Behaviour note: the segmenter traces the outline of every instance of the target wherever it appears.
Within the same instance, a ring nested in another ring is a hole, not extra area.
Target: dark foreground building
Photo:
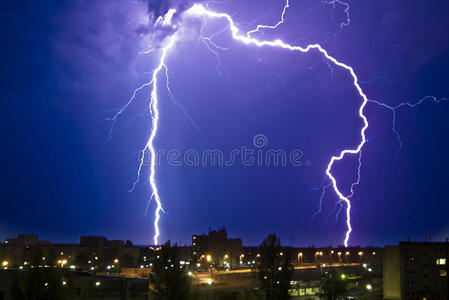
[[[120,276],[107,276],[97,275],[93,273],[86,272],[72,271],[70,274],[70,289],[68,286],[68,298],[72,300],[82,300],[86,299],[93,300],[101,299],[116,300],[150,300],[149,279],[141,278],[132,278]],[[25,283],[28,270],[7,269],[9,270],[0,270],[0,300],[7,300],[11,299],[11,289],[14,278],[18,278],[21,284]],[[61,279],[61,287],[69,283]],[[45,288],[45,284],[41,288]]]
[[[384,299],[390,299],[413,300],[445,300],[449,299],[449,279],[448,275],[449,251],[449,242],[412,242],[401,242],[396,246],[386,246],[383,255],[384,259],[383,268],[383,281]]]

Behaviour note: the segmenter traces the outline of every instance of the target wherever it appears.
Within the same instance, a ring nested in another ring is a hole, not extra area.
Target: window
[[[440,258],[436,260],[436,264],[439,265],[446,265],[446,258]]]
[[[441,277],[446,277],[447,275],[447,274],[446,270],[443,269],[439,271],[440,278]]]

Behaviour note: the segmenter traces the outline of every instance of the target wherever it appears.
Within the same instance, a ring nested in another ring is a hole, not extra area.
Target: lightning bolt
[[[333,0],[331,1],[325,0],[320,1],[324,4],[332,5],[332,9],[330,13],[331,15],[331,17],[334,21],[335,22],[334,16],[333,14],[336,8],[336,4],[338,4],[344,7],[344,12],[346,15],[346,21],[340,23],[340,29],[343,29],[343,27],[348,26],[349,26],[350,22],[349,10],[350,8],[348,3],[338,0]]]
[[[247,34],[242,34],[230,15],[225,13],[218,13],[207,9],[203,6],[199,4],[194,4],[190,9],[186,11],[186,14],[198,17],[201,16],[206,16],[210,18],[226,19],[229,24],[229,28],[231,32],[233,39],[242,43],[259,47],[268,47],[279,48],[292,51],[306,53],[313,50],[319,51],[326,59],[335,65],[349,72],[352,78],[354,86],[362,100],[358,113],[364,124],[360,132],[361,141],[356,148],[342,150],[339,155],[333,156],[331,158],[325,172],[331,183],[332,188],[342,202],[346,203],[346,224],[347,228],[344,241],[344,245],[347,247],[352,230],[351,219],[351,203],[349,196],[345,196],[339,189],[336,179],[331,172],[335,162],[340,161],[347,155],[356,155],[360,153],[366,142],[366,137],[365,133],[369,125],[368,120],[363,112],[365,107],[368,102],[368,99],[358,82],[358,78],[353,68],[350,66],[341,62],[332,56],[319,44],[311,44],[305,47],[295,46],[278,39],[272,41],[256,39]],[[288,1],[284,8],[284,12],[288,7]],[[283,16],[280,22],[278,26],[283,23]],[[265,28],[262,25],[257,28]]]
[[[152,80],[153,88],[151,94],[150,111],[152,115],[152,128],[150,136],[144,150],[144,152],[147,148],[150,153],[150,173],[149,180],[152,191],[152,196],[150,197],[155,199],[156,205],[154,225],[155,231],[154,240],[154,244],[158,246],[158,238],[160,234],[159,224],[160,214],[163,209],[155,177],[156,171],[156,152],[154,146],[154,140],[157,134],[158,130],[159,117],[158,102],[159,102],[157,90],[158,78],[159,73],[164,69],[168,69],[165,63],[169,50],[174,46],[178,36],[176,32],[175,34],[168,38],[168,43],[162,49],[162,53],[160,58],[160,62],[156,69],[154,70]],[[142,157],[142,163],[143,161],[143,155]]]
[[[158,89],[159,76],[162,72],[166,77],[166,87],[168,90],[172,101],[179,106],[185,111],[183,107],[174,98],[174,96],[170,89],[169,84],[168,68],[166,64],[166,60],[169,52],[174,46],[178,38],[178,31],[168,37],[165,45],[159,50],[161,53],[159,59],[159,63],[152,73],[151,81],[142,85],[134,91],[132,96],[128,102],[116,113],[112,119],[114,125],[118,118],[131,104],[136,99],[136,94],[144,88],[150,86],[152,87],[148,109],[150,111],[152,122],[150,135],[144,148],[140,151],[139,158],[139,165],[137,173],[137,178],[129,191],[133,191],[140,179],[147,152],[150,156],[149,165],[150,172],[149,181],[152,192],[149,203],[153,198],[156,203],[156,207],[154,215],[154,227],[155,233],[153,239],[154,244],[158,246],[158,239],[160,235],[159,222],[161,212],[164,212],[156,180],[156,151],[154,145],[154,141],[158,132],[159,118],[159,114],[158,105],[159,101],[158,94]],[[113,125],[112,125],[108,135],[112,135]],[[189,118],[192,123],[197,128],[193,121]]]
[[[393,129],[402,147],[399,133],[396,129],[396,111],[403,106],[415,107],[430,99],[437,103],[441,101],[431,96],[422,99],[416,103],[402,103],[397,106],[390,106],[378,101],[369,100],[360,85],[365,82],[359,80],[353,67],[342,62],[332,56],[319,44],[310,44],[304,47],[292,45],[279,39],[273,40],[263,40],[252,37],[262,29],[275,29],[285,22],[285,16],[289,7],[289,0],[286,0],[280,19],[275,25],[259,25],[253,30],[243,33],[239,29],[230,14],[216,12],[198,3],[193,5],[182,14],[185,16],[203,19],[200,38],[208,49],[212,51],[217,57],[217,71],[221,63],[217,52],[211,48],[226,50],[215,44],[212,39],[215,35],[204,37],[202,33],[205,18],[218,19],[225,19],[228,25],[219,34],[228,29],[234,40],[249,46],[278,48],[294,52],[307,53],[311,51],[319,51],[327,62],[343,69],[349,73],[352,79],[352,83],[360,98],[361,102],[358,112],[358,117],[364,122],[360,132],[360,141],[356,147],[340,150],[337,155],[331,157],[325,171],[326,177],[330,180],[323,188],[320,200],[320,208],[327,189],[332,187],[339,200],[337,204],[345,204],[346,220],[346,228],[344,244],[347,248],[352,230],[351,219],[351,199],[354,195],[354,189],[360,182],[361,176],[362,150],[367,142],[366,131],[369,125],[368,120],[363,111],[369,102],[385,107],[393,112]],[[174,98],[169,87],[168,68],[166,64],[167,57],[180,37],[180,29],[166,38],[165,46],[160,49],[159,63],[152,73],[151,81],[136,89],[128,103],[112,118],[114,124],[118,118],[136,97],[136,93],[148,86],[152,86],[149,108],[152,119],[152,127],[149,139],[140,153],[140,162],[136,181],[133,185],[133,189],[139,180],[147,152],[150,156],[150,172],[149,181],[152,191],[150,199],[154,199],[156,203],[154,226],[155,234],[153,239],[155,245],[158,245],[158,239],[160,235],[159,222],[161,212],[164,212],[156,180],[156,153],[154,145],[154,141],[157,135],[159,122],[158,97],[158,92],[157,88],[159,75],[165,71],[166,81],[166,87],[169,91],[170,97]],[[343,194],[339,189],[337,180],[332,173],[334,164],[350,155],[358,155],[357,180],[352,184],[348,195]],[[322,0],[322,3],[329,4],[335,8],[336,3],[345,6],[347,21],[340,24],[340,29],[350,24],[348,4],[339,0],[331,1]],[[173,17],[174,11],[170,10],[169,21]],[[164,23],[165,17],[157,21]]]

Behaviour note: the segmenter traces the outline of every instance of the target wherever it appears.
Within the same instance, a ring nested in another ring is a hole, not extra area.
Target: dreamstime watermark
[[[238,149],[232,149],[229,153],[225,154],[222,150],[216,149],[206,149],[202,151],[198,151],[194,149],[190,149],[183,151],[177,149],[165,150],[158,150],[156,157],[156,164],[159,165],[165,160],[170,166],[177,167],[231,167],[240,164],[247,167],[270,167],[268,166],[281,167],[291,166],[295,167],[310,166],[311,162],[308,160],[303,161],[304,153],[301,149],[295,149],[288,151],[281,149],[271,149],[267,148],[268,144],[268,137],[263,134],[259,134],[253,137],[253,145],[250,147],[242,146]]]

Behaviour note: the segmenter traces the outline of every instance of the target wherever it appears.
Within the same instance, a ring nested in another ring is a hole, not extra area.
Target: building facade
[[[396,246],[388,246],[385,248],[383,269],[384,295],[385,299],[422,300],[445,300],[449,299],[449,279],[448,275],[449,251],[449,242],[401,242]]]
[[[194,260],[201,264],[204,264],[205,266],[212,265],[219,267],[229,268],[236,267],[240,265],[242,250],[242,239],[228,239],[226,229],[222,228],[216,231],[211,231],[206,235],[192,235],[192,255]]]
[[[145,264],[145,257],[149,251],[147,247],[137,247],[132,245],[131,242],[125,242],[117,240],[108,240],[104,237],[92,236],[81,236],[79,244],[53,243],[46,241],[39,241],[38,235],[22,235],[12,239],[8,239],[2,244],[0,244],[0,261],[10,267],[25,267],[28,265],[41,266],[50,265],[73,266],[74,269],[81,269],[93,271],[103,271],[108,270],[118,272],[121,267],[139,267]]]

